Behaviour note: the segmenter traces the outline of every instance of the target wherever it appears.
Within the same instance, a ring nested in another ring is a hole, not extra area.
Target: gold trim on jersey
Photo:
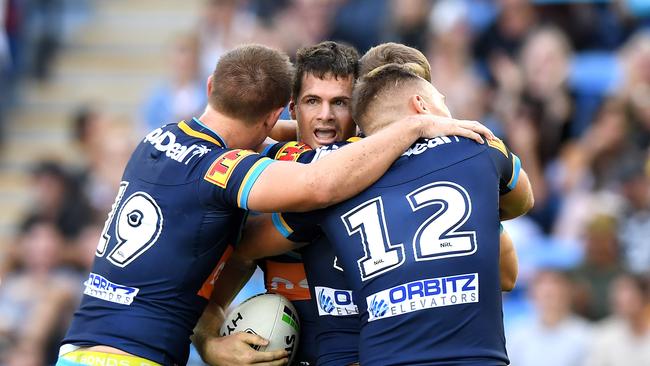
[[[188,135],[202,139],[213,143],[221,147],[223,147],[223,146],[218,140],[211,136],[207,134],[197,131],[193,130],[185,121],[182,121],[178,123],[178,125],[181,130]]]
[[[500,139],[496,138],[493,140],[487,140],[488,145],[498,150],[502,153],[508,158],[508,154],[507,149],[504,143]]]

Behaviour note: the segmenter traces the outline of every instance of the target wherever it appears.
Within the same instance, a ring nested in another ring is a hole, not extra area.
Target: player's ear
[[[409,100],[410,103],[412,108],[419,114],[431,114],[431,112],[426,102],[422,96],[416,94],[416,95],[411,96]]]
[[[284,109],[284,107],[282,107],[277,109],[270,112],[264,122],[265,127],[269,130],[273,128],[277,122],[281,114]]]
[[[212,86],[213,76],[212,74],[208,77],[207,82],[207,92],[208,98],[212,93]]]
[[[291,118],[291,119],[296,120],[296,109],[295,111],[296,106],[294,100],[292,99],[289,104],[289,110]]]

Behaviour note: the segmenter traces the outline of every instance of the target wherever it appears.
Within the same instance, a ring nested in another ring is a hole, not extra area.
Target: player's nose
[[[318,119],[324,121],[333,120],[334,116],[332,112],[332,108],[330,107],[328,103],[321,103],[321,108],[318,115]]]

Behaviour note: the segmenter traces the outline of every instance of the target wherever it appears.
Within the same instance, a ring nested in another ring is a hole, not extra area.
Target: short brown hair
[[[403,64],[391,63],[379,67],[371,71],[362,77],[357,83],[353,91],[352,102],[352,117],[363,130],[365,123],[365,117],[372,106],[377,100],[381,100],[385,94],[396,89],[398,90],[410,83],[418,81],[426,82],[420,75],[422,68],[419,64],[409,63]]]
[[[336,78],[340,77],[345,78],[351,76],[354,81],[358,76],[359,54],[357,50],[353,47],[345,44],[331,41],[325,41],[315,45],[301,48],[297,51],[295,64],[296,68],[292,91],[294,100],[298,98],[302,87],[302,80],[305,74],[312,74],[322,80],[327,74],[331,74]]]
[[[215,109],[233,118],[239,119],[247,123],[253,123],[275,109],[286,106],[291,96],[291,81],[293,74],[293,68],[287,55],[280,51],[269,48],[265,46],[252,44],[238,47],[228,52],[221,57],[213,73],[212,86],[212,91],[209,97],[209,104]]]
[[[360,60],[360,75],[364,76],[372,70],[384,65],[392,63],[399,64],[414,63],[419,65],[422,69],[422,74],[418,75],[431,83],[431,68],[427,59],[423,53],[416,49],[402,44],[389,42],[374,47],[367,51]]]

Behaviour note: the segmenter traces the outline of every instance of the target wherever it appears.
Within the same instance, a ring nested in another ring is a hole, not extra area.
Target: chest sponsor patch
[[[226,152],[216,158],[209,168],[204,177],[204,179],[222,188],[226,188],[228,181],[230,178],[237,165],[247,156],[255,154],[254,151],[234,149]]]
[[[479,273],[466,274],[420,280],[411,282],[380,291],[367,297],[369,317],[369,322],[422,310],[448,306],[479,302]]]
[[[131,287],[114,283],[102,276],[91,272],[88,278],[84,283],[85,288],[83,293],[86,295],[111,302],[124,305],[130,305],[140,290],[134,287]]]
[[[315,292],[318,308],[319,316],[343,316],[358,315],[358,306],[353,302],[352,291],[347,290],[335,289],[327,287],[315,286]]]

